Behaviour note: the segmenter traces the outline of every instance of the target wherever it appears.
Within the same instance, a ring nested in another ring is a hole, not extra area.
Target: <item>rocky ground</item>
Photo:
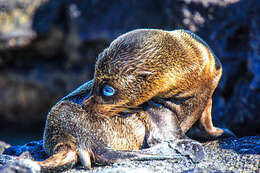
[[[191,172],[195,173],[210,172],[253,172],[258,173],[260,170],[260,137],[245,137],[243,138],[230,138],[217,141],[205,142],[203,145],[207,155],[205,159],[199,163],[193,163],[189,158],[185,157],[176,158],[175,160],[147,161],[135,161],[123,162],[105,166],[99,166],[95,165],[91,170],[87,170],[79,165],[75,168],[63,171],[64,173],[99,172],[97,173],[111,172],[115,173],[120,172],[183,172],[187,173]],[[5,150],[4,154],[0,155],[0,172],[16,172],[14,171],[23,172],[38,171],[39,167],[35,163],[28,159],[21,159],[28,157],[32,159],[41,160],[47,157],[42,148],[42,141],[35,141],[22,146],[15,146]],[[9,154],[18,156],[20,155],[19,159],[9,156]],[[31,155],[29,157],[28,150]]]

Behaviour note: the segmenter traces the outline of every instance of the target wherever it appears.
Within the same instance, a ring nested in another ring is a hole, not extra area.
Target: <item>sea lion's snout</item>
[[[115,107],[116,105],[107,104],[97,103],[94,99],[92,95],[91,97],[86,100],[83,104],[83,108],[84,110],[88,110],[97,114],[101,116],[109,116],[111,117],[115,115],[121,111],[122,110]]]

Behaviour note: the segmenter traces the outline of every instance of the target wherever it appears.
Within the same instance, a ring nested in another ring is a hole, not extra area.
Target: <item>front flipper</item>
[[[156,149],[152,147],[152,148],[142,150],[132,151],[119,150],[115,150],[108,148],[105,149],[94,156],[94,163],[100,165],[105,165],[114,163],[118,162],[127,161],[140,161],[157,160],[161,160],[172,159],[170,160],[178,159],[182,159],[183,157],[182,155],[178,155],[178,154],[173,155],[172,153],[164,154],[158,152],[159,150],[156,151]]]
[[[55,154],[43,161],[39,161],[37,162],[41,167],[41,171],[45,172],[49,171],[50,172],[60,171],[65,169],[72,168],[77,162],[77,151],[71,148],[72,147],[64,146]]]
[[[169,144],[171,148],[176,150],[183,155],[188,155],[194,162],[198,162],[204,159],[205,157],[205,152],[201,144],[193,140],[188,138],[182,131],[177,118],[176,112],[174,112],[167,108],[161,104],[156,103],[153,101],[148,101],[148,105],[144,107],[146,112],[147,112],[149,117],[151,121],[152,130],[151,130],[147,140],[148,145],[151,147],[157,144],[157,145],[165,142]],[[179,109],[179,105],[176,105],[176,109]],[[174,104],[171,104],[172,108],[174,108]],[[161,99],[160,103],[163,102]]]

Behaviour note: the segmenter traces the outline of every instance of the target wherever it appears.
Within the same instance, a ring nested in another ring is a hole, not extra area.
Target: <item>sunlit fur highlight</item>
[[[100,114],[111,116],[117,112],[126,110],[138,106],[154,97],[158,97],[167,98],[176,95],[180,97],[192,95],[203,85],[211,86],[213,78],[217,75],[221,74],[221,66],[216,68],[217,61],[215,56],[209,47],[204,41],[194,34],[188,31],[182,30],[168,31],[148,29],[138,29],[122,35],[113,41],[99,56],[95,67],[94,84],[92,95],[92,99],[86,101],[85,105],[91,106],[94,111]],[[101,94],[97,95],[99,86],[100,87],[107,83],[116,89],[117,94],[107,101],[102,98]],[[220,72],[215,70],[220,68]]]

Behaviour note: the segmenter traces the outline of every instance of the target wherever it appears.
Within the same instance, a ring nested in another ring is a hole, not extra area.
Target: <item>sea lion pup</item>
[[[101,162],[120,160],[124,158],[131,159],[142,157],[136,153],[124,153],[114,150],[121,149],[139,149],[144,140],[150,148],[167,143],[174,149],[196,161],[202,160],[205,156],[203,148],[199,143],[186,137],[185,134],[196,121],[198,125],[209,136],[217,137],[223,134],[223,130],[213,126],[211,119],[211,98],[220,78],[222,70],[220,63],[205,42],[195,35],[187,31],[179,30],[168,32],[169,31],[143,29],[130,32],[121,36],[112,42],[110,46],[101,53],[96,64],[94,80],[90,83],[85,84],[58,103],[49,113],[44,134],[44,144],[46,152],[52,156],[39,164],[43,167],[62,165],[75,163],[79,157],[84,166],[89,167],[91,158]],[[119,124],[117,118],[124,118],[124,112],[129,112],[133,116],[128,119],[121,119]],[[114,141],[105,137],[110,136],[120,141],[117,145],[113,145]],[[95,121],[88,119],[89,115],[93,116]],[[122,136],[130,131],[132,135]],[[132,145],[139,147],[131,148],[125,147]],[[106,146],[110,146],[113,150],[109,150]],[[139,124],[146,127],[139,128]],[[68,100],[76,104],[68,103]],[[116,147],[125,146],[122,148]]]
[[[224,134],[232,136],[231,132],[213,126],[211,118],[212,97],[213,93],[219,82],[222,72],[222,67],[220,62],[208,45],[199,37],[190,31],[182,30],[167,31],[152,29],[138,29],[122,35],[116,39],[100,54],[96,63],[93,88],[89,97],[83,102],[88,108],[101,115],[110,116],[114,116],[119,112],[128,111],[132,111],[138,107],[142,108],[147,111],[151,119],[158,128],[159,136],[167,137],[173,142],[180,138],[179,133],[180,129],[184,134],[196,123],[198,127],[203,130],[203,137],[218,137]],[[164,117],[164,113],[162,107],[170,109],[174,113],[173,117]],[[150,144],[157,143],[154,141],[161,141],[155,137],[149,140]],[[167,128],[164,127],[167,123]]]
[[[147,135],[147,131],[151,131],[150,122],[145,113],[146,112],[132,113],[120,113],[120,116],[108,117],[97,114],[91,110],[83,109],[83,101],[89,97],[90,91],[93,85],[93,81],[87,82],[57,103],[50,111],[47,117],[44,134],[44,148],[46,152],[50,157],[43,161],[38,162],[42,171],[57,171],[74,166],[79,161],[87,168],[91,168],[91,163],[100,164],[106,164],[126,160],[146,160],[153,159],[157,160],[183,158],[172,153],[172,152],[164,154],[156,154],[157,150],[152,148],[136,151],[140,149],[145,148]],[[172,112],[168,111],[170,117]]]

